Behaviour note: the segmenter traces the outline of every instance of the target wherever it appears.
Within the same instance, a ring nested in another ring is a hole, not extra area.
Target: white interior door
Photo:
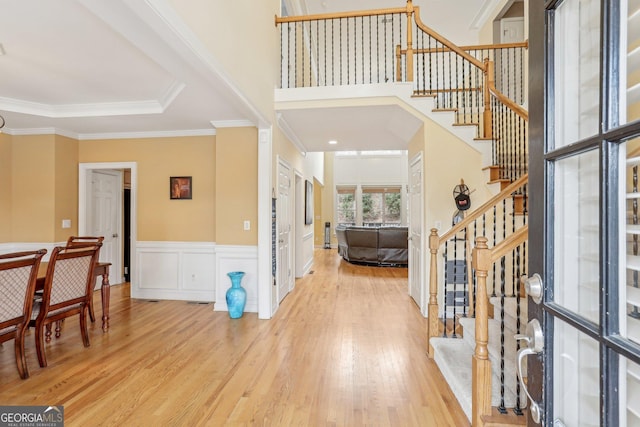
[[[104,236],[103,246],[100,251],[100,262],[111,262],[110,275],[110,282],[114,284],[121,283],[123,279],[121,261],[121,233],[122,193],[122,171],[110,170],[93,170],[90,176],[91,182],[91,193],[90,197],[91,209],[88,221],[88,234],[94,236]]]
[[[409,221],[409,261],[408,265],[409,271],[409,293],[418,305],[423,313],[423,275],[424,267],[422,246],[423,246],[422,232],[423,226],[423,194],[422,190],[423,168],[422,156],[419,153],[411,162],[410,167],[409,206],[410,210]]]
[[[278,232],[278,258],[277,262],[278,270],[278,302],[281,302],[288,293],[291,288],[292,277],[291,248],[291,236],[293,215],[290,195],[292,183],[292,172],[290,167],[283,162],[279,162],[278,167],[278,193],[277,210]]]

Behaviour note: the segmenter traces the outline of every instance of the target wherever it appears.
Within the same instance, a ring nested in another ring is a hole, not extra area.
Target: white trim
[[[132,139],[155,138],[185,137],[194,136],[209,136],[216,135],[215,129],[195,129],[191,130],[159,131],[129,132],[92,133],[90,134],[79,134],[76,139],[83,140],[114,139]]]
[[[78,134],[64,130],[52,127],[41,128],[17,129],[12,129],[6,127],[2,129],[2,133],[5,133],[11,135],[59,135],[67,137],[74,139],[78,139]]]
[[[308,150],[297,135],[289,125],[285,118],[283,116],[279,111],[276,115],[278,126],[282,131],[299,151],[301,154],[306,155]]]
[[[301,251],[304,257],[305,249],[309,248],[311,251],[311,256],[304,260],[303,275],[308,273],[310,271],[314,261],[313,253],[314,247],[314,243],[313,241],[315,232],[312,227],[312,231],[303,235],[302,240],[303,241]]]
[[[79,163],[78,198],[78,234],[82,235],[87,233],[87,213],[86,209],[87,203],[87,180],[89,175],[89,171],[97,169],[130,169],[131,175],[130,227],[130,252],[132,255],[130,261],[130,268],[133,273],[130,278],[131,282],[131,298],[138,298],[138,288],[139,284],[136,273],[137,269],[137,258],[136,254],[137,248],[137,162],[102,162],[100,163]]]
[[[220,120],[218,121],[210,121],[211,125],[215,128],[227,128],[248,127],[255,127],[255,123],[248,120]]]
[[[135,256],[137,268],[133,273],[138,284],[136,298],[149,299],[164,299],[211,302],[215,300],[216,278],[216,254],[217,248],[215,242],[192,242],[146,241],[138,242]]]
[[[124,139],[164,138],[177,137],[202,136],[212,136],[216,135],[216,129],[201,129],[185,130],[163,131],[120,132],[95,133],[79,134],[52,127],[42,128],[18,129],[12,129],[5,127],[1,132],[11,135],[59,135],[78,140]]]
[[[0,244],[0,254],[4,254],[14,252],[30,251],[34,251],[42,249],[46,249],[47,253],[43,256],[42,261],[47,262],[54,247],[59,246],[66,246],[66,241],[61,242],[47,243],[22,242],[18,242],[4,243]]]
[[[270,319],[273,314],[271,303],[274,293],[274,278],[272,274],[272,256],[271,252],[272,236],[271,201],[275,196],[272,184],[272,140],[273,134],[272,127],[258,129],[258,136],[258,182],[258,258],[257,262],[258,290],[258,318],[263,319]]]
[[[480,9],[472,21],[470,28],[472,30],[478,30],[482,28],[491,16],[491,14],[500,1],[501,0],[484,0],[484,1]]]

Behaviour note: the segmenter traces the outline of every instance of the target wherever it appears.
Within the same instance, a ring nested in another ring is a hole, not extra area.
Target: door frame
[[[424,216],[425,210],[424,187],[424,157],[422,151],[415,155],[409,160],[408,177],[408,190],[409,208],[407,213],[409,218],[408,230],[409,246],[409,255],[408,294],[415,300],[411,292],[412,284],[411,279],[412,275],[411,273],[413,268],[418,268],[420,277],[418,305],[421,312],[425,318],[428,314],[426,296],[428,294],[427,285],[424,279],[426,262],[425,253],[425,220]],[[412,168],[418,163],[420,164],[421,180],[421,194],[419,202],[420,210],[419,227],[421,231],[420,252],[421,255],[418,261],[418,266],[415,265],[415,261],[412,256],[412,246],[414,245],[411,234],[412,225],[415,220],[411,214],[413,209],[412,202],[412,186],[411,182]]]
[[[305,259],[304,258],[304,231],[305,233],[304,218],[305,213],[304,208],[304,204],[300,202],[305,200],[304,195],[305,188],[304,185],[304,177],[301,172],[296,169],[293,170],[294,178],[294,194],[293,198],[294,212],[294,234],[295,238],[294,245],[294,251],[293,255],[294,259],[295,273],[293,283],[290,289],[290,292],[295,286],[295,278],[300,278],[304,276]]]
[[[136,272],[136,264],[137,228],[137,162],[102,162],[100,163],[79,163],[78,200],[78,234],[83,235],[87,233],[87,212],[88,214],[87,204],[91,202],[87,194],[87,180],[93,170],[131,169],[131,224],[130,251],[131,255],[130,260],[131,271]],[[130,276],[131,290],[131,297],[135,298],[137,294],[138,285],[135,274]],[[120,245],[119,251],[119,255],[122,260],[122,245]]]
[[[292,203],[295,198],[294,170],[289,163],[284,158],[277,156],[276,188],[278,188],[276,192],[277,201],[275,206],[280,207],[279,197],[279,179],[281,166],[285,168],[289,171],[289,180],[290,184],[289,191],[289,199],[286,208],[288,211],[289,224],[290,228],[288,235],[289,242],[287,246],[288,250],[287,256],[288,260],[288,266],[290,273],[287,280],[293,280],[294,259],[292,251],[293,238],[292,234],[295,233],[295,214]],[[277,283],[275,292],[276,296],[276,305],[274,311],[275,312],[286,295],[280,296],[281,283]],[[282,264],[278,256],[276,279],[281,278],[281,270]],[[277,220],[277,236],[280,236],[280,222]],[[291,281],[287,284],[287,294],[291,291],[292,287]],[[277,218],[282,217],[278,213]],[[281,252],[278,249],[277,254]]]

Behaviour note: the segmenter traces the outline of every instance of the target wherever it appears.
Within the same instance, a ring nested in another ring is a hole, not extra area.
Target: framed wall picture
[[[192,176],[182,176],[180,177],[170,177],[170,199],[192,199]]]
[[[313,216],[314,214],[313,209],[314,205],[313,190],[313,183],[307,179],[305,182],[305,225],[309,225],[313,223]]]

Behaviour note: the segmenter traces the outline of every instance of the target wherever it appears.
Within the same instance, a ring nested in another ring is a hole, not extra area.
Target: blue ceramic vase
[[[240,271],[226,273],[231,279],[232,286],[226,291],[226,300],[230,318],[234,319],[242,317],[246,302],[246,290],[240,284],[245,273]]]

